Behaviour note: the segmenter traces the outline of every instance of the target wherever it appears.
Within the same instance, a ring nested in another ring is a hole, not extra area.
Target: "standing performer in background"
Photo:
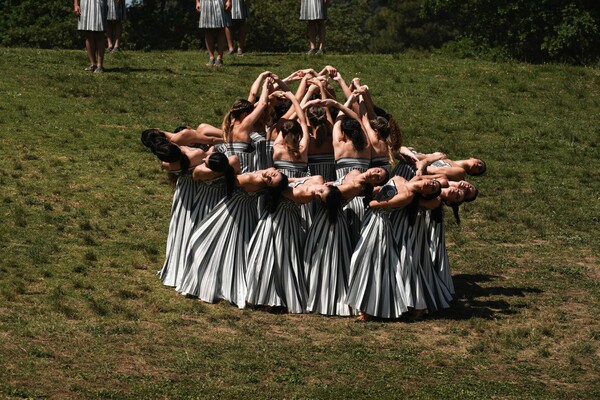
[[[107,29],[108,51],[111,52],[120,50],[120,43],[123,30],[123,23],[122,21],[126,19],[126,7],[125,0],[107,0],[108,7],[107,20]]]
[[[308,34],[310,46],[310,49],[307,54],[310,55],[320,55],[324,53],[325,49],[326,30],[325,25],[325,21],[327,17],[327,6],[330,0],[297,0],[300,4],[300,20],[304,20],[308,21]],[[318,35],[320,43],[318,49],[316,45],[317,35]]]
[[[200,14],[199,27],[205,30],[205,43],[209,56],[209,60],[206,66],[215,66],[219,67],[223,66],[223,54],[226,44],[225,27],[230,26],[232,22],[230,13],[231,7],[231,0],[196,0],[196,9]],[[215,60],[215,35],[216,37],[218,57]]]
[[[78,17],[78,30],[85,31],[86,37],[86,49],[90,64],[85,70],[91,72],[101,73],[104,71],[103,66],[103,62],[105,51],[105,44],[104,34],[106,26],[107,5],[106,0],[74,0],[74,12]]]
[[[228,52],[229,56],[234,53],[233,34],[233,27],[237,28],[238,32],[238,41],[237,56],[243,56],[244,54],[247,28],[246,24],[246,20],[249,16],[250,13],[248,5],[250,0],[232,0],[231,14],[232,22],[232,26],[225,28],[226,37],[229,51]]]

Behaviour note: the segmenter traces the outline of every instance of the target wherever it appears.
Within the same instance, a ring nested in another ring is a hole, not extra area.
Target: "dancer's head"
[[[342,201],[342,195],[340,191],[336,186],[330,185],[320,185],[314,190],[315,194],[324,204],[328,211],[328,218],[331,223],[335,223],[337,220],[338,209],[340,208]]]
[[[469,166],[467,170],[467,173],[472,176],[478,176],[483,174],[486,170],[486,164],[483,160],[475,158],[469,158]]]
[[[324,107],[318,105],[314,105],[309,107],[306,112],[308,120],[314,129],[314,135],[315,141],[317,146],[321,146],[324,140],[327,133],[329,133],[327,117],[326,111]]]
[[[361,151],[366,148],[367,143],[366,142],[365,136],[362,131],[362,128],[359,122],[353,119],[349,118],[345,118],[341,123],[341,127],[342,131],[346,137],[350,138],[356,151]]]
[[[457,183],[456,186],[461,189],[464,193],[464,201],[467,202],[471,202],[475,200],[477,198],[478,194],[478,190],[475,186],[470,183],[466,181],[462,180]]]
[[[363,204],[366,209],[373,198],[374,186],[379,186],[385,184],[389,179],[389,172],[385,168],[377,167],[373,167],[375,168],[370,168],[363,174],[365,178],[365,184],[363,184]]]
[[[420,183],[417,187],[417,192],[421,198],[427,200],[434,199],[440,195],[442,189],[441,184],[438,180],[434,179],[427,179],[420,181]]]
[[[303,134],[301,125],[299,124],[297,120],[286,120],[281,126],[281,132],[284,139],[285,145],[288,152],[291,155],[296,159],[300,159],[301,155],[299,149],[299,145]]]
[[[222,126],[222,130],[224,135],[224,139],[226,142],[230,142],[232,138],[231,137],[233,125],[234,121],[240,121],[244,119],[246,115],[250,114],[254,109],[253,103],[243,99],[235,101],[223,120]]]
[[[383,117],[387,122],[388,135],[387,137],[388,143],[392,150],[394,151],[400,148],[402,144],[402,137],[400,128],[397,122],[394,117],[383,109],[377,106],[374,107],[375,112],[378,117]]]
[[[286,180],[287,178],[285,175],[275,168],[272,167],[261,171],[260,176],[263,181],[267,187],[272,188],[278,187],[281,183],[285,176]]]
[[[390,133],[389,123],[388,123],[387,119],[381,116],[377,116],[376,118],[369,121],[371,128],[377,132],[381,139],[385,140],[389,137]]]
[[[266,208],[270,213],[274,213],[281,199],[281,195],[284,190],[288,189],[289,181],[287,176],[274,168],[271,168],[262,173],[264,174],[267,173],[266,178],[263,174],[263,180],[267,183],[268,187],[266,198]],[[277,176],[270,170],[275,170],[278,174]]]

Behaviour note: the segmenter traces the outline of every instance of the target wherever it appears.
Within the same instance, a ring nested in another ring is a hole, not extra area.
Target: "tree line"
[[[529,62],[562,62],[578,64],[597,62],[600,57],[600,1],[596,0],[331,0],[328,16],[328,49],[333,52],[348,53],[356,52],[395,53],[411,49],[443,49],[464,56],[486,56],[518,59]],[[20,46],[46,48],[81,48],[83,41],[77,30],[72,1],[67,0],[0,0],[0,45],[11,47]],[[199,49],[203,43],[203,37],[198,27],[198,17],[193,0],[134,0],[128,9],[128,19],[125,25],[124,40],[128,48],[144,50],[175,49]],[[283,52],[306,51],[306,23],[298,20],[299,6],[295,0],[252,0],[247,46],[250,51]]]

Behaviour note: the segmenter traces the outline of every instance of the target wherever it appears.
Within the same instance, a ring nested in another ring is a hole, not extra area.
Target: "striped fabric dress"
[[[318,175],[322,175],[325,182],[335,181],[337,179],[336,174],[336,166],[333,154],[308,154],[308,168],[311,176]]]
[[[401,263],[398,254],[390,219],[391,210],[383,209],[372,209],[362,227],[360,239],[354,251],[351,261],[351,278],[346,302],[351,307],[372,316],[383,318],[397,318],[408,311],[403,279],[405,264]],[[390,180],[381,190],[378,194],[377,199],[392,198],[397,192],[394,182]]]
[[[308,284],[308,294],[307,311],[327,315],[349,316],[356,314],[346,303],[347,291],[350,278],[350,265],[353,249],[347,223],[341,208],[337,211],[337,218],[334,223],[330,222],[327,208],[321,204],[307,236],[303,259],[305,273]]]
[[[101,32],[105,31],[107,12],[107,0],[80,0],[79,4],[80,6],[80,14],[78,18],[78,30],[83,31],[97,31]]]
[[[231,13],[225,10],[225,0],[200,0],[200,13],[199,28],[204,29],[217,29],[232,25]]]
[[[327,19],[327,7],[323,0],[301,0],[300,11],[300,20],[323,20]]]
[[[206,302],[212,303],[220,299],[226,300],[236,305],[240,308],[244,308],[247,293],[246,278],[246,260],[247,247],[256,225],[257,219],[257,204],[258,192],[245,192],[238,189],[231,198],[219,203],[197,226],[191,237],[186,258],[186,274],[182,278],[182,283],[176,290],[183,294],[195,296]]]
[[[452,296],[449,289],[435,270],[431,256],[426,215],[428,211],[419,209],[414,226],[410,226],[408,222],[408,215],[402,212],[394,213],[391,219],[395,232],[394,234],[400,255],[404,253],[410,261],[406,269],[405,280],[405,288],[408,306],[419,310],[426,309],[430,312],[449,307]]]
[[[179,176],[177,180],[171,211],[171,218],[170,222],[166,248],[166,257],[162,269],[158,273],[161,280],[164,285],[174,287],[178,285],[185,259],[188,243],[193,229],[198,220],[195,214],[195,201],[198,191],[198,184],[192,180],[191,174],[187,173]]]
[[[253,144],[244,142],[231,142],[229,143],[223,143],[215,146],[215,151],[222,153],[228,156],[237,155],[239,158],[241,169],[241,173],[252,172],[256,170],[255,151]]]
[[[232,20],[239,20],[248,18],[250,14],[250,11],[246,0],[232,0],[231,15]]]
[[[413,165],[401,162],[399,162],[394,168],[392,171],[392,176],[400,176],[408,180],[412,179],[415,175],[416,171]]]
[[[429,245],[434,269],[443,283],[448,289],[452,296],[455,292],[453,283],[448,255],[446,247],[444,222],[443,219],[437,222],[434,218],[430,218],[431,213],[428,213]]]
[[[247,279],[248,287],[247,302],[254,305],[277,306],[283,306],[291,313],[305,313],[308,293],[303,265],[303,253],[305,236],[301,228],[301,219],[299,206],[290,200],[282,199],[274,213],[268,213],[260,220],[249,245]],[[305,181],[299,181],[289,185],[293,187],[301,184]]]
[[[349,229],[352,245],[353,248],[358,241],[360,236],[360,232],[362,225],[362,220],[365,214],[365,210],[363,202],[363,196],[356,196],[348,202],[348,203],[344,208],[344,213],[349,225]],[[364,172],[369,168],[370,163],[370,159],[356,158],[343,158],[336,160],[336,174],[338,179],[345,177],[347,173],[355,169]]]
[[[302,162],[295,162],[278,160],[274,162],[274,167],[290,178],[303,178],[309,176],[307,164]],[[310,227],[312,220],[312,216],[310,204],[305,204],[300,207],[300,211],[302,222],[301,227],[305,234],[307,233]]]
[[[265,140],[265,133],[257,132],[253,132],[249,135],[253,141],[253,144],[255,148],[255,170],[261,170],[273,167],[273,140]]]
[[[115,0],[107,0],[108,9],[107,16],[107,20],[126,20],[126,0],[119,1]]]

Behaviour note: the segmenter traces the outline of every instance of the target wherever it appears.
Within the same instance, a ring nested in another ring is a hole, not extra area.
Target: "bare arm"
[[[246,131],[250,131],[265,110],[268,104],[269,88],[272,84],[272,79],[270,78],[264,79],[261,95],[258,101],[255,105],[254,110],[245,118],[243,120],[240,125],[240,129]]]
[[[265,71],[258,75],[258,76],[252,85],[249,94],[248,99],[251,103],[255,102],[262,83],[263,79],[271,75],[271,71]]]

